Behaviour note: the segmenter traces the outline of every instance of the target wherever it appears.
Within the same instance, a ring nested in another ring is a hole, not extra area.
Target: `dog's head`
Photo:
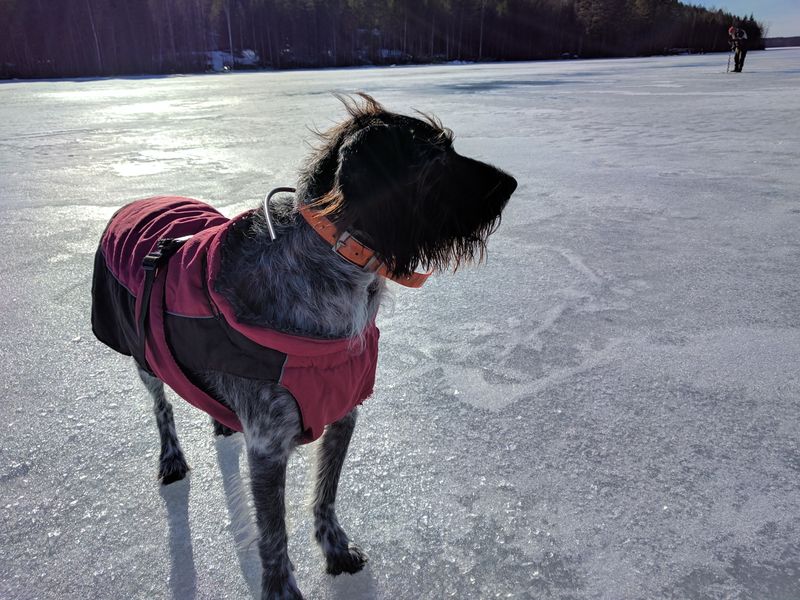
[[[389,112],[369,96],[362,93],[360,102],[342,98],[351,117],[320,136],[324,144],[300,183],[301,196],[332,219],[340,231],[347,230],[373,249],[395,275],[408,275],[419,265],[426,268],[443,269],[484,256],[487,238],[497,227],[503,209],[518,184],[513,177],[490,165],[459,155],[453,148],[453,134],[433,117],[414,118]]]

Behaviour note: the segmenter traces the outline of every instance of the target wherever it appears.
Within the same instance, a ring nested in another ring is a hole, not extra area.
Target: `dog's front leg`
[[[343,572],[352,573],[360,571],[368,560],[366,555],[359,546],[349,540],[348,536],[339,524],[335,511],[335,502],[339,479],[356,421],[357,410],[355,409],[341,420],[328,426],[317,449],[315,493],[313,507],[315,522],[315,538],[321,546],[326,559],[328,573],[337,575]]]
[[[285,487],[287,462],[301,432],[300,418],[296,404],[291,396],[285,393],[274,393],[270,390],[263,390],[259,395],[259,402],[253,404],[250,410],[242,411],[239,416],[243,421],[254,503],[259,533],[259,551],[263,569],[262,578],[262,600],[302,600],[303,596],[296,585],[287,551],[287,535],[285,523]]]

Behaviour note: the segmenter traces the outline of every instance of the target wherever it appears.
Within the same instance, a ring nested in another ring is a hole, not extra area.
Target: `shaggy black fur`
[[[487,238],[499,223],[501,212],[517,185],[514,178],[487,164],[459,155],[453,148],[453,133],[433,117],[414,118],[389,112],[367,95],[362,95],[364,104],[345,101],[352,119],[319,136],[325,142],[309,175],[307,198],[335,220],[342,230],[348,230],[376,251],[396,275],[408,275],[419,265],[425,268],[444,269],[483,255]]]

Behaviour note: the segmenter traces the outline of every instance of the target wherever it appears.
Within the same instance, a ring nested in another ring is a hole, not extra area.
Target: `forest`
[[[0,0],[0,78],[39,78],[199,72],[212,69],[269,68],[275,69],[463,61],[507,61],[544,59],[639,56],[668,53],[728,51],[727,28],[734,22],[747,31],[751,48],[763,48],[763,26],[752,16],[738,16],[670,0]]]

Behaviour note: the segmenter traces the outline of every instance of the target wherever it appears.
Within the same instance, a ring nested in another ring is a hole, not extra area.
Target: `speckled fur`
[[[348,337],[357,345],[366,326],[375,318],[385,290],[384,280],[339,258],[297,213],[297,203],[306,203],[326,213],[342,231],[346,229],[376,250],[380,258],[397,274],[406,275],[419,265],[440,270],[483,256],[486,240],[499,222],[501,212],[516,185],[512,177],[488,165],[458,155],[452,148],[452,134],[431,117],[415,118],[390,113],[366,94],[358,101],[343,97],[350,118],[320,135],[321,143],[302,169],[294,198],[279,197],[270,208],[278,238],[271,241],[261,208],[230,230],[223,246],[221,275],[213,285],[232,305],[240,321],[286,332],[324,339]],[[287,551],[284,496],[287,459],[300,440],[303,422],[293,397],[280,384],[215,372],[195,373],[236,413],[243,425],[259,533],[259,550],[263,568],[261,600],[301,599]],[[315,534],[326,560],[327,571],[333,575],[358,572],[368,560],[364,552],[351,540],[339,524],[335,508],[338,483],[356,420],[356,411],[328,426],[317,448],[313,509]],[[163,383],[139,370],[153,398],[162,447],[160,475],[164,484],[182,478],[188,469],[175,432],[171,407],[164,397]],[[215,422],[214,433],[228,435],[230,430]]]
[[[145,385],[154,401],[154,412],[159,433],[161,449],[160,453],[158,477],[164,485],[183,479],[190,469],[185,459],[177,437],[173,416],[172,406],[166,398],[164,391],[164,384],[158,379],[136,365],[141,380]]]

